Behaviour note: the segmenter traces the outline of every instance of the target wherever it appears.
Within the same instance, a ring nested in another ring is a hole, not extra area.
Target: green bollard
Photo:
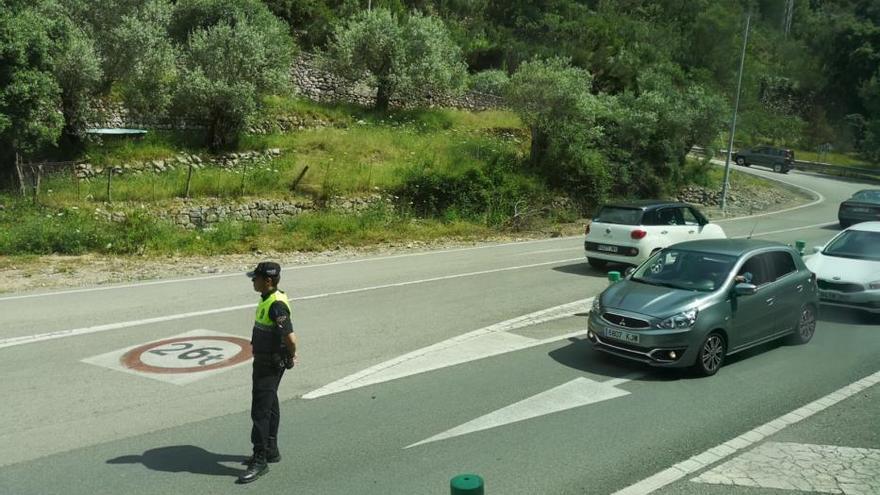
[[[620,272],[616,271],[609,271],[608,273],[608,277],[609,285],[613,284],[621,280],[621,276]]]
[[[795,244],[796,249],[801,256],[803,256],[805,251],[806,244],[805,241],[801,240],[797,240]]]
[[[456,475],[450,482],[451,490],[451,495],[484,495],[484,485],[483,480],[479,475],[473,474]]]

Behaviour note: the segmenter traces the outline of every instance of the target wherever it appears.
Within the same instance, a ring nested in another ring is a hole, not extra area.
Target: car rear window
[[[601,208],[599,212],[593,219],[594,222],[628,225],[639,225],[640,223],[643,211],[641,209],[610,206],[606,206]]]
[[[880,190],[863,190],[865,191],[860,191],[853,195],[851,199],[862,201],[873,202],[880,203]]]

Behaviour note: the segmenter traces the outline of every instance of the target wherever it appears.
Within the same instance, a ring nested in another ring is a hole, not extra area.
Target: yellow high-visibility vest
[[[275,328],[275,324],[271,319],[269,315],[269,310],[273,303],[277,301],[284,303],[288,307],[288,311],[292,313],[289,301],[287,296],[284,292],[277,290],[264,300],[259,303],[256,310],[255,321],[254,327],[259,330],[271,331]]]

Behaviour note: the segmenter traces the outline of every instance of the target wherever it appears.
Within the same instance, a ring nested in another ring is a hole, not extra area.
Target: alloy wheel
[[[810,306],[806,306],[802,311],[798,328],[799,335],[802,342],[806,342],[810,340],[815,332],[816,324],[816,319],[813,311]]]
[[[724,354],[724,343],[722,338],[716,334],[712,334],[707,339],[703,346],[700,356],[703,368],[707,373],[714,373],[720,366],[723,360]]]

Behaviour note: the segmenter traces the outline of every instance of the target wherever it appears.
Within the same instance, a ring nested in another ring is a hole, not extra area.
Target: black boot
[[[268,463],[277,463],[281,461],[281,457],[280,452],[277,445],[277,439],[270,437],[268,443],[266,459]],[[253,464],[256,455],[252,455],[245,460],[242,464],[248,465]]]
[[[269,463],[277,463],[281,461],[281,455],[279,451],[275,450],[269,450],[265,460]],[[243,461],[242,464],[249,465],[253,463],[255,459],[254,454]]]
[[[269,470],[265,453],[261,452],[254,454],[252,462],[248,464],[247,470],[238,479],[239,483],[244,484],[252,482],[264,474]]]

